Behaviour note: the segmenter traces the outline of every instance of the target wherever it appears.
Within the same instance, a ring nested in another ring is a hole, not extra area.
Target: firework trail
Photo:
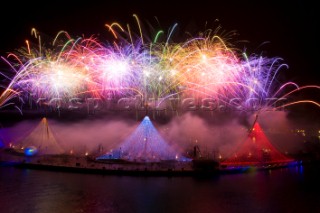
[[[43,45],[40,34],[34,29],[30,32],[38,44],[34,47],[26,40],[26,46],[2,59],[9,65],[14,74],[12,78],[0,73],[11,82],[0,95],[0,107],[6,106],[17,96],[23,100],[31,97],[34,102],[39,103],[39,100],[44,100],[50,105],[51,100],[67,101],[75,97],[80,98],[118,98],[140,96],[147,104],[149,100],[153,100],[157,103],[153,107],[157,108],[171,98],[179,98],[192,97],[197,100],[209,98],[220,104],[245,111],[252,110],[258,112],[264,109],[276,109],[302,103],[309,103],[320,107],[318,102],[311,100],[301,100],[280,104],[280,99],[284,99],[297,92],[307,89],[312,89],[318,91],[320,87],[316,85],[299,86],[293,82],[280,83],[277,78],[281,70],[288,67],[280,57],[270,58],[254,54],[249,55],[245,52],[235,49],[229,40],[220,35],[218,30],[208,30],[184,42],[174,43],[171,37],[177,25],[176,23],[168,32],[161,30],[156,33],[153,39],[149,39],[142,31],[141,23],[137,15],[133,15],[138,25],[139,33],[133,33],[127,24],[125,28],[120,23],[105,24],[107,28],[113,36],[113,41],[102,42],[92,36],[88,38],[81,37],[73,38],[65,31],[60,31],[49,45]]]

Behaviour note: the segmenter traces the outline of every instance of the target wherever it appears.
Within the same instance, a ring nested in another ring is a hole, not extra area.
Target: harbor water
[[[320,167],[316,165],[302,165],[293,167],[233,174],[219,174],[208,177],[154,177],[87,174],[52,171],[24,169],[7,166],[0,166],[0,212],[30,213],[35,212],[58,213],[83,212],[186,212],[290,212],[320,212]]]

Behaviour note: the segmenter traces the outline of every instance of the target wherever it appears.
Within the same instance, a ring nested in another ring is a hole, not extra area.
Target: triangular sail
[[[112,152],[97,158],[98,159],[105,159],[118,158],[125,159],[130,161],[134,161],[157,162],[163,160],[186,160],[187,158],[183,157],[172,148],[167,143],[161,136],[153,125],[149,117],[147,115],[136,129],[117,149]]]
[[[20,141],[18,143],[16,147],[17,148],[21,150],[22,150],[29,147],[35,147],[37,150],[38,154],[42,155],[49,154],[61,154],[64,152],[63,150],[53,135],[46,118],[43,118],[36,128],[26,137]]]
[[[232,156],[224,161],[222,164],[241,165],[256,165],[270,163],[281,163],[290,162],[294,160],[290,158],[283,154],[274,147],[267,138],[259,124],[259,123],[255,122],[255,123],[249,134],[247,138],[244,142]]]

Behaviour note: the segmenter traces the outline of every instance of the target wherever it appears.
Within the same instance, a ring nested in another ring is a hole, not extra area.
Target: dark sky
[[[316,32],[319,28],[319,13],[315,4],[304,1],[278,1],[274,0],[262,1],[235,0],[231,1],[197,0],[190,3],[183,1],[144,1],[140,0],[132,1],[122,1],[92,0],[85,3],[78,1],[41,1],[37,2],[31,1],[22,2],[18,1],[1,2],[0,13],[0,24],[1,28],[0,53],[3,57],[8,52],[25,45],[24,41],[31,38],[30,33],[32,27],[53,38],[61,30],[65,30],[74,37],[84,34],[86,38],[92,35],[99,35],[101,42],[109,32],[104,26],[105,23],[119,22],[124,25],[128,23],[132,26],[136,23],[132,15],[136,13],[145,25],[148,21],[155,27],[159,26],[155,21],[156,16],[163,30],[166,30],[177,22],[182,35],[184,31],[204,31],[206,21],[208,28],[213,28],[219,25],[215,22],[216,18],[224,30],[228,31],[235,30],[239,33],[237,39],[250,41],[246,43],[239,43],[238,49],[247,49],[249,53],[256,53],[271,57],[281,57],[289,66],[288,70],[283,69],[281,74],[285,81],[294,81],[300,85],[313,84],[320,85],[320,78],[318,65],[319,57],[319,36]],[[310,92],[309,96],[319,96],[319,91],[314,94]],[[258,47],[265,42],[269,42],[261,47]]]
[[[290,66],[290,70],[284,71],[287,78],[301,84],[320,84],[320,79],[315,77],[320,72],[317,66],[319,55],[319,37],[316,32],[319,28],[318,13],[315,4],[304,1],[265,1],[230,1],[198,0],[188,4],[183,1],[141,1],[119,1],[93,0],[82,3],[78,1],[28,1],[24,2],[8,1],[0,7],[0,19],[1,33],[0,52],[2,56],[6,53],[24,45],[25,38],[30,38],[30,28],[34,27],[43,33],[53,37],[61,30],[66,30],[73,36],[100,34],[101,41],[108,32],[104,24],[116,21],[122,24],[135,24],[132,14],[136,13],[145,24],[148,20],[153,26],[158,26],[153,17],[157,17],[162,28],[166,30],[176,22],[180,28],[180,32],[193,30],[195,32],[204,30],[206,21],[208,28],[218,26],[214,20],[218,19],[223,29],[227,31],[236,30],[239,34],[238,39],[250,41],[247,43],[241,43],[237,47],[241,49],[247,48],[249,52],[258,54],[262,52],[269,57],[280,56]],[[264,41],[268,43],[257,49]]]

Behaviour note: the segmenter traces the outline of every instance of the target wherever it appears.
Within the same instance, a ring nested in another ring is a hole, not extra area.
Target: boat
[[[227,166],[214,159],[202,158],[196,158],[189,161],[163,160],[154,162],[138,161],[130,161],[123,159],[108,159],[98,160],[92,156],[80,156],[68,154],[48,155],[37,155],[30,156],[18,154],[9,149],[1,150],[1,165],[9,165],[17,168],[32,169],[67,172],[88,173],[116,175],[150,176],[207,176],[230,173],[245,173],[260,170],[266,170],[294,166],[302,164],[302,161],[297,161],[285,163],[253,165],[229,165]]]

